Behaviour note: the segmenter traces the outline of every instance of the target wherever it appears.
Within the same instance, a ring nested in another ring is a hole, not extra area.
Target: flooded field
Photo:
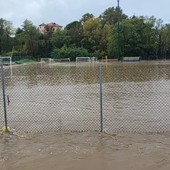
[[[18,132],[43,132],[66,131],[74,131],[78,132],[87,131],[100,131],[100,103],[99,80],[99,63],[85,64],[80,64],[76,65],[75,63],[61,64],[39,64],[17,66],[13,66],[12,69],[6,68],[5,69],[6,93],[9,97],[10,102],[7,106],[8,123],[10,128],[14,129]],[[122,63],[120,62],[115,62],[107,64],[103,63],[103,125],[104,131],[109,133],[120,132],[161,132],[170,131],[170,61],[161,61],[159,62]],[[3,109],[2,94],[1,96],[1,105],[0,125],[3,126]]]

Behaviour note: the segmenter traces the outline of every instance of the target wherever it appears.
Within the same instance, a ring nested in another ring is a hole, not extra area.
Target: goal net
[[[91,60],[90,57],[76,57],[76,63],[86,62],[90,63]]]
[[[49,58],[41,58],[40,62],[43,63],[51,63],[51,60],[53,59]]]
[[[51,63],[57,63],[70,62],[70,58],[63,58],[59,59],[51,59]]]
[[[57,63],[66,62],[70,62],[70,58],[54,59],[50,58],[41,58],[41,61],[39,62],[44,63]]]
[[[12,57],[6,56],[2,57],[0,57],[0,61],[2,61],[2,64],[8,66],[12,66]]]
[[[91,61],[94,62],[98,61],[97,60],[97,57],[91,57]]]

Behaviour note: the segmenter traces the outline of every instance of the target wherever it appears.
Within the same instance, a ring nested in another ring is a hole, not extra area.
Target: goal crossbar
[[[8,65],[12,66],[12,57],[6,56],[2,57],[0,57],[0,59],[2,62],[2,64]],[[9,62],[4,61],[4,59],[9,59]]]
[[[70,58],[62,58],[58,59],[46,58],[41,58],[41,61],[39,62],[44,63],[42,62],[49,63],[54,63],[57,62],[55,63],[60,62],[70,62]]]
[[[50,58],[41,58],[41,61],[39,62],[46,62],[50,63],[52,59]]]
[[[76,63],[83,62],[90,62],[90,57],[76,57]]]
[[[51,63],[60,62],[70,62],[70,58],[62,58],[58,59],[51,59]]]

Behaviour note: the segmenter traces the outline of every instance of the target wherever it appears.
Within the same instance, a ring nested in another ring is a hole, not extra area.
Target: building
[[[59,29],[61,30],[63,27],[55,23],[51,23],[45,24],[43,23],[39,25],[39,32],[43,34],[47,33],[49,31],[55,32],[58,28]]]

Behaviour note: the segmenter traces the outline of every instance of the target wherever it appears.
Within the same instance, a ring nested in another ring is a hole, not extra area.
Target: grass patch
[[[33,60],[27,59],[23,59],[15,62],[17,63],[15,64],[23,64],[36,62]]]

